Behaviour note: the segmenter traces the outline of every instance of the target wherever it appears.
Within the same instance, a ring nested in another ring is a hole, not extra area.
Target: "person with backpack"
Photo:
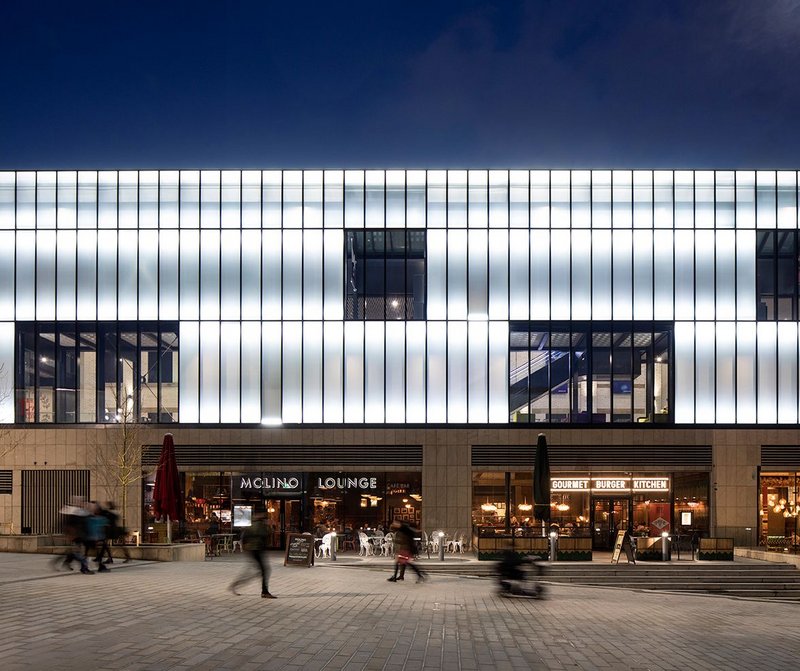
[[[127,563],[131,560],[129,551],[127,547],[124,543],[124,539],[127,534],[126,528],[119,526],[119,516],[115,510],[115,504],[109,500],[105,508],[101,508],[101,514],[107,519],[107,529],[106,539],[103,543],[97,556],[96,561],[100,562],[103,561],[103,555],[107,553],[107,559],[102,563],[107,564],[113,563],[113,559],[110,547],[111,544],[118,542],[123,551],[125,559],[123,563]]]
[[[260,512],[255,514],[251,526],[245,528],[241,535],[242,547],[244,552],[248,553],[258,570],[254,572],[247,572],[231,584],[230,589],[234,594],[238,594],[237,588],[243,584],[257,577],[261,576],[261,598],[273,599],[277,598],[270,593],[268,584],[270,575],[270,569],[266,550],[268,546],[268,540],[271,534],[271,529],[266,520],[266,513]]]

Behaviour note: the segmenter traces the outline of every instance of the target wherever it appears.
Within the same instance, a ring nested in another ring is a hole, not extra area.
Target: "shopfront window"
[[[675,528],[682,533],[689,533],[701,536],[708,536],[710,531],[709,482],[709,473],[673,473],[673,495],[674,505],[673,516]]]
[[[760,480],[759,500],[760,504],[760,544],[768,549],[782,551],[788,549],[798,549],[800,543],[800,472],[782,472],[778,473],[762,473]]]
[[[501,528],[535,527],[533,512],[533,484],[531,471],[524,472],[485,472],[473,474],[473,488],[472,521],[474,526]]]

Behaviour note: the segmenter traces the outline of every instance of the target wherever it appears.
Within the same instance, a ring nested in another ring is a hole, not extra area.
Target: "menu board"
[[[288,534],[287,539],[285,560],[284,566],[298,566],[311,567],[314,563],[314,536],[307,534]]]
[[[631,541],[627,534],[628,532],[624,530],[617,532],[617,535],[612,556],[612,563],[618,563],[620,558],[621,552],[624,549],[628,563],[635,563],[635,558],[633,553],[633,549]]]

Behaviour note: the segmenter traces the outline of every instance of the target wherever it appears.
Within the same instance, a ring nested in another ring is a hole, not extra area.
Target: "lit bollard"
[[[444,532],[439,532],[438,537],[439,535],[439,542],[438,546],[439,554],[439,560],[444,562],[444,554],[445,550],[444,539],[445,535]]]
[[[669,561],[668,544],[669,540],[670,540],[668,532],[664,531],[661,535],[662,537],[662,560],[665,562]]]
[[[550,561],[554,563],[557,559],[557,541],[558,535],[556,531],[551,531],[549,535],[550,543]]]
[[[336,561],[336,556],[338,541],[336,532],[332,532],[331,539],[331,546],[330,551],[331,561]]]

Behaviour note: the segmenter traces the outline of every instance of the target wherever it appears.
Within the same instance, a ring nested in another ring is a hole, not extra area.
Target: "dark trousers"
[[[257,550],[253,550],[247,552],[255,564],[258,568],[258,572],[251,572],[247,573],[235,581],[231,587],[235,590],[241,585],[259,576],[261,577],[261,593],[265,594],[269,592],[268,584],[270,575],[270,567],[267,557],[263,551]]]
[[[411,568],[416,574],[418,578],[423,579],[424,575],[422,571],[412,562],[408,562],[403,564],[396,562],[394,568],[394,573],[393,577],[399,579],[404,579],[404,576],[407,566]],[[399,576],[398,573],[398,568],[399,570]]]

